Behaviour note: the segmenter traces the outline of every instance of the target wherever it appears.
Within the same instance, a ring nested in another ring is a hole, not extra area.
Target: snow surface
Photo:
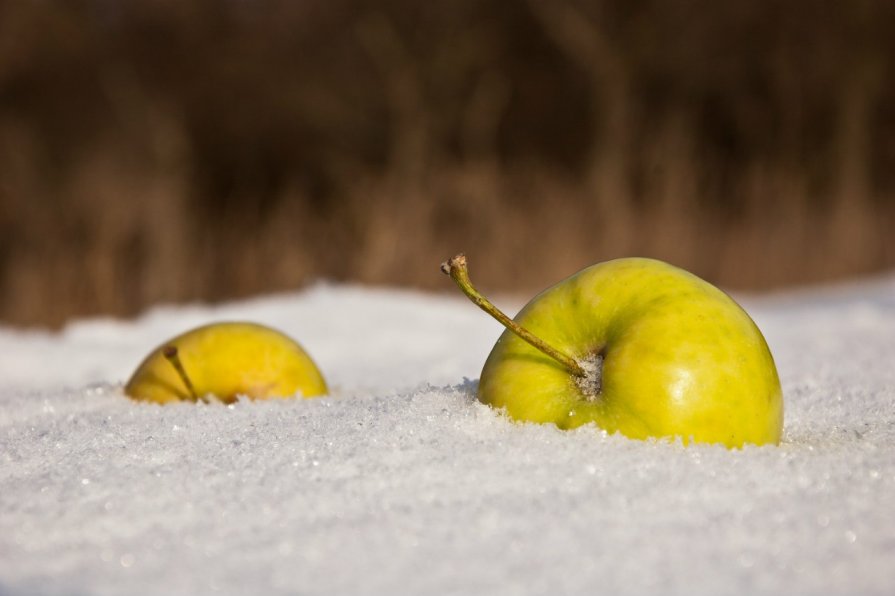
[[[783,446],[739,449],[629,440],[588,427],[565,433],[551,426],[515,424],[474,400],[477,375],[501,328],[460,297],[321,285],[302,292],[218,307],[159,308],[134,321],[92,320],[73,324],[58,334],[0,329],[0,594],[203,594],[207,593],[520,594],[589,593],[622,594],[895,594],[895,277],[869,282],[744,300],[775,353],[785,392],[785,440]],[[120,385],[149,350],[181,330],[214,320],[252,320],[276,326],[301,341],[326,373],[335,396],[323,399],[160,406],[132,402],[123,396]]]

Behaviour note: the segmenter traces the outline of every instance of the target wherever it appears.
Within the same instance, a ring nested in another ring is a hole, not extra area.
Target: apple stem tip
[[[163,355],[173,367],[176,371],[187,389],[193,401],[198,401],[198,397],[196,393],[193,385],[187,373],[179,356],[179,352],[176,346],[172,345],[168,345],[163,348],[162,353]]]
[[[543,353],[552,358],[577,377],[584,378],[588,376],[587,372],[578,361],[550,345],[514,321],[476,290],[469,277],[467,259],[465,254],[461,253],[444,262],[441,266],[442,272],[450,276],[465,295],[475,304],[498,321],[506,328]]]
[[[466,268],[467,264],[466,256],[463,252],[449,259],[441,264],[441,271],[445,274],[451,276],[453,270],[460,268]]]

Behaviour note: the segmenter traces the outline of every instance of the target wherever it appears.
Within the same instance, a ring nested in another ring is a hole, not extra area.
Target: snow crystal
[[[158,309],[135,321],[92,320],[74,324],[60,334],[0,330],[0,594],[328,593],[886,594],[895,586],[895,305],[895,278],[861,285],[751,299],[744,301],[767,337],[778,364],[785,393],[785,440],[781,446],[737,450],[657,441],[633,441],[589,427],[564,432],[548,425],[515,424],[475,400],[476,377],[501,328],[461,298],[321,285],[306,292],[223,306]],[[319,363],[335,394],[323,399],[158,406],[126,400],[120,386],[147,351],[181,330],[214,320],[253,320],[278,327],[298,339]]]

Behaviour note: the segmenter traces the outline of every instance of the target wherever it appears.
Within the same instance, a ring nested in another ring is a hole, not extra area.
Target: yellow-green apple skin
[[[631,438],[678,437],[685,443],[719,443],[731,447],[780,443],[783,423],[783,397],[776,367],[763,335],[745,311],[725,293],[696,276],[661,261],[642,258],[625,258],[594,265],[547,289],[527,304],[514,320],[556,348],[581,362],[598,354],[603,356],[600,392],[593,391],[555,361],[507,330],[502,334],[483,367],[478,392],[480,401],[503,409],[515,420],[555,424],[561,428],[572,428],[592,422],[609,432],[619,432]]]
[[[259,399],[300,395],[307,398],[327,394],[327,386],[319,369],[299,344],[280,332],[259,324],[240,322],[227,322],[207,325],[193,329],[166,342],[150,353],[140,365],[125,386],[125,394],[135,399],[163,403],[194,399],[172,364],[162,355],[165,347],[174,345],[198,397],[212,395],[227,403],[235,401],[239,395]]]

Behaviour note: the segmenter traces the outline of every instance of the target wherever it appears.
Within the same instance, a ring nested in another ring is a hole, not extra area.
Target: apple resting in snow
[[[231,403],[241,395],[256,399],[301,395],[305,398],[327,394],[327,386],[318,368],[298,343],[278,331],[259,324],[239,322],[227,322],[207,325],[191,330],[168,341],[148,355],[125,386],[125,393],[134,399],[163,403],[182,400],[197,401],[211,395],[226,403]]]
[[[730,447],[780,443],[783,420],[782,392],[774,361],[762,334],[746,312],[725,293],[696,276],[661,261],[643,258],[624,258],[591,266],[547,289],[528,303],[512,321],[475,290],[469,279],[465,255],[457,255],[441,267],[475,303],[507,327],[492,350],[482,370],[478,392],[479,401],[503,409],[514,420],[555,424],[564,430],[592,422],[609,432],[619,432],[631,438],[680,437],[684,442],[720,443]]]

